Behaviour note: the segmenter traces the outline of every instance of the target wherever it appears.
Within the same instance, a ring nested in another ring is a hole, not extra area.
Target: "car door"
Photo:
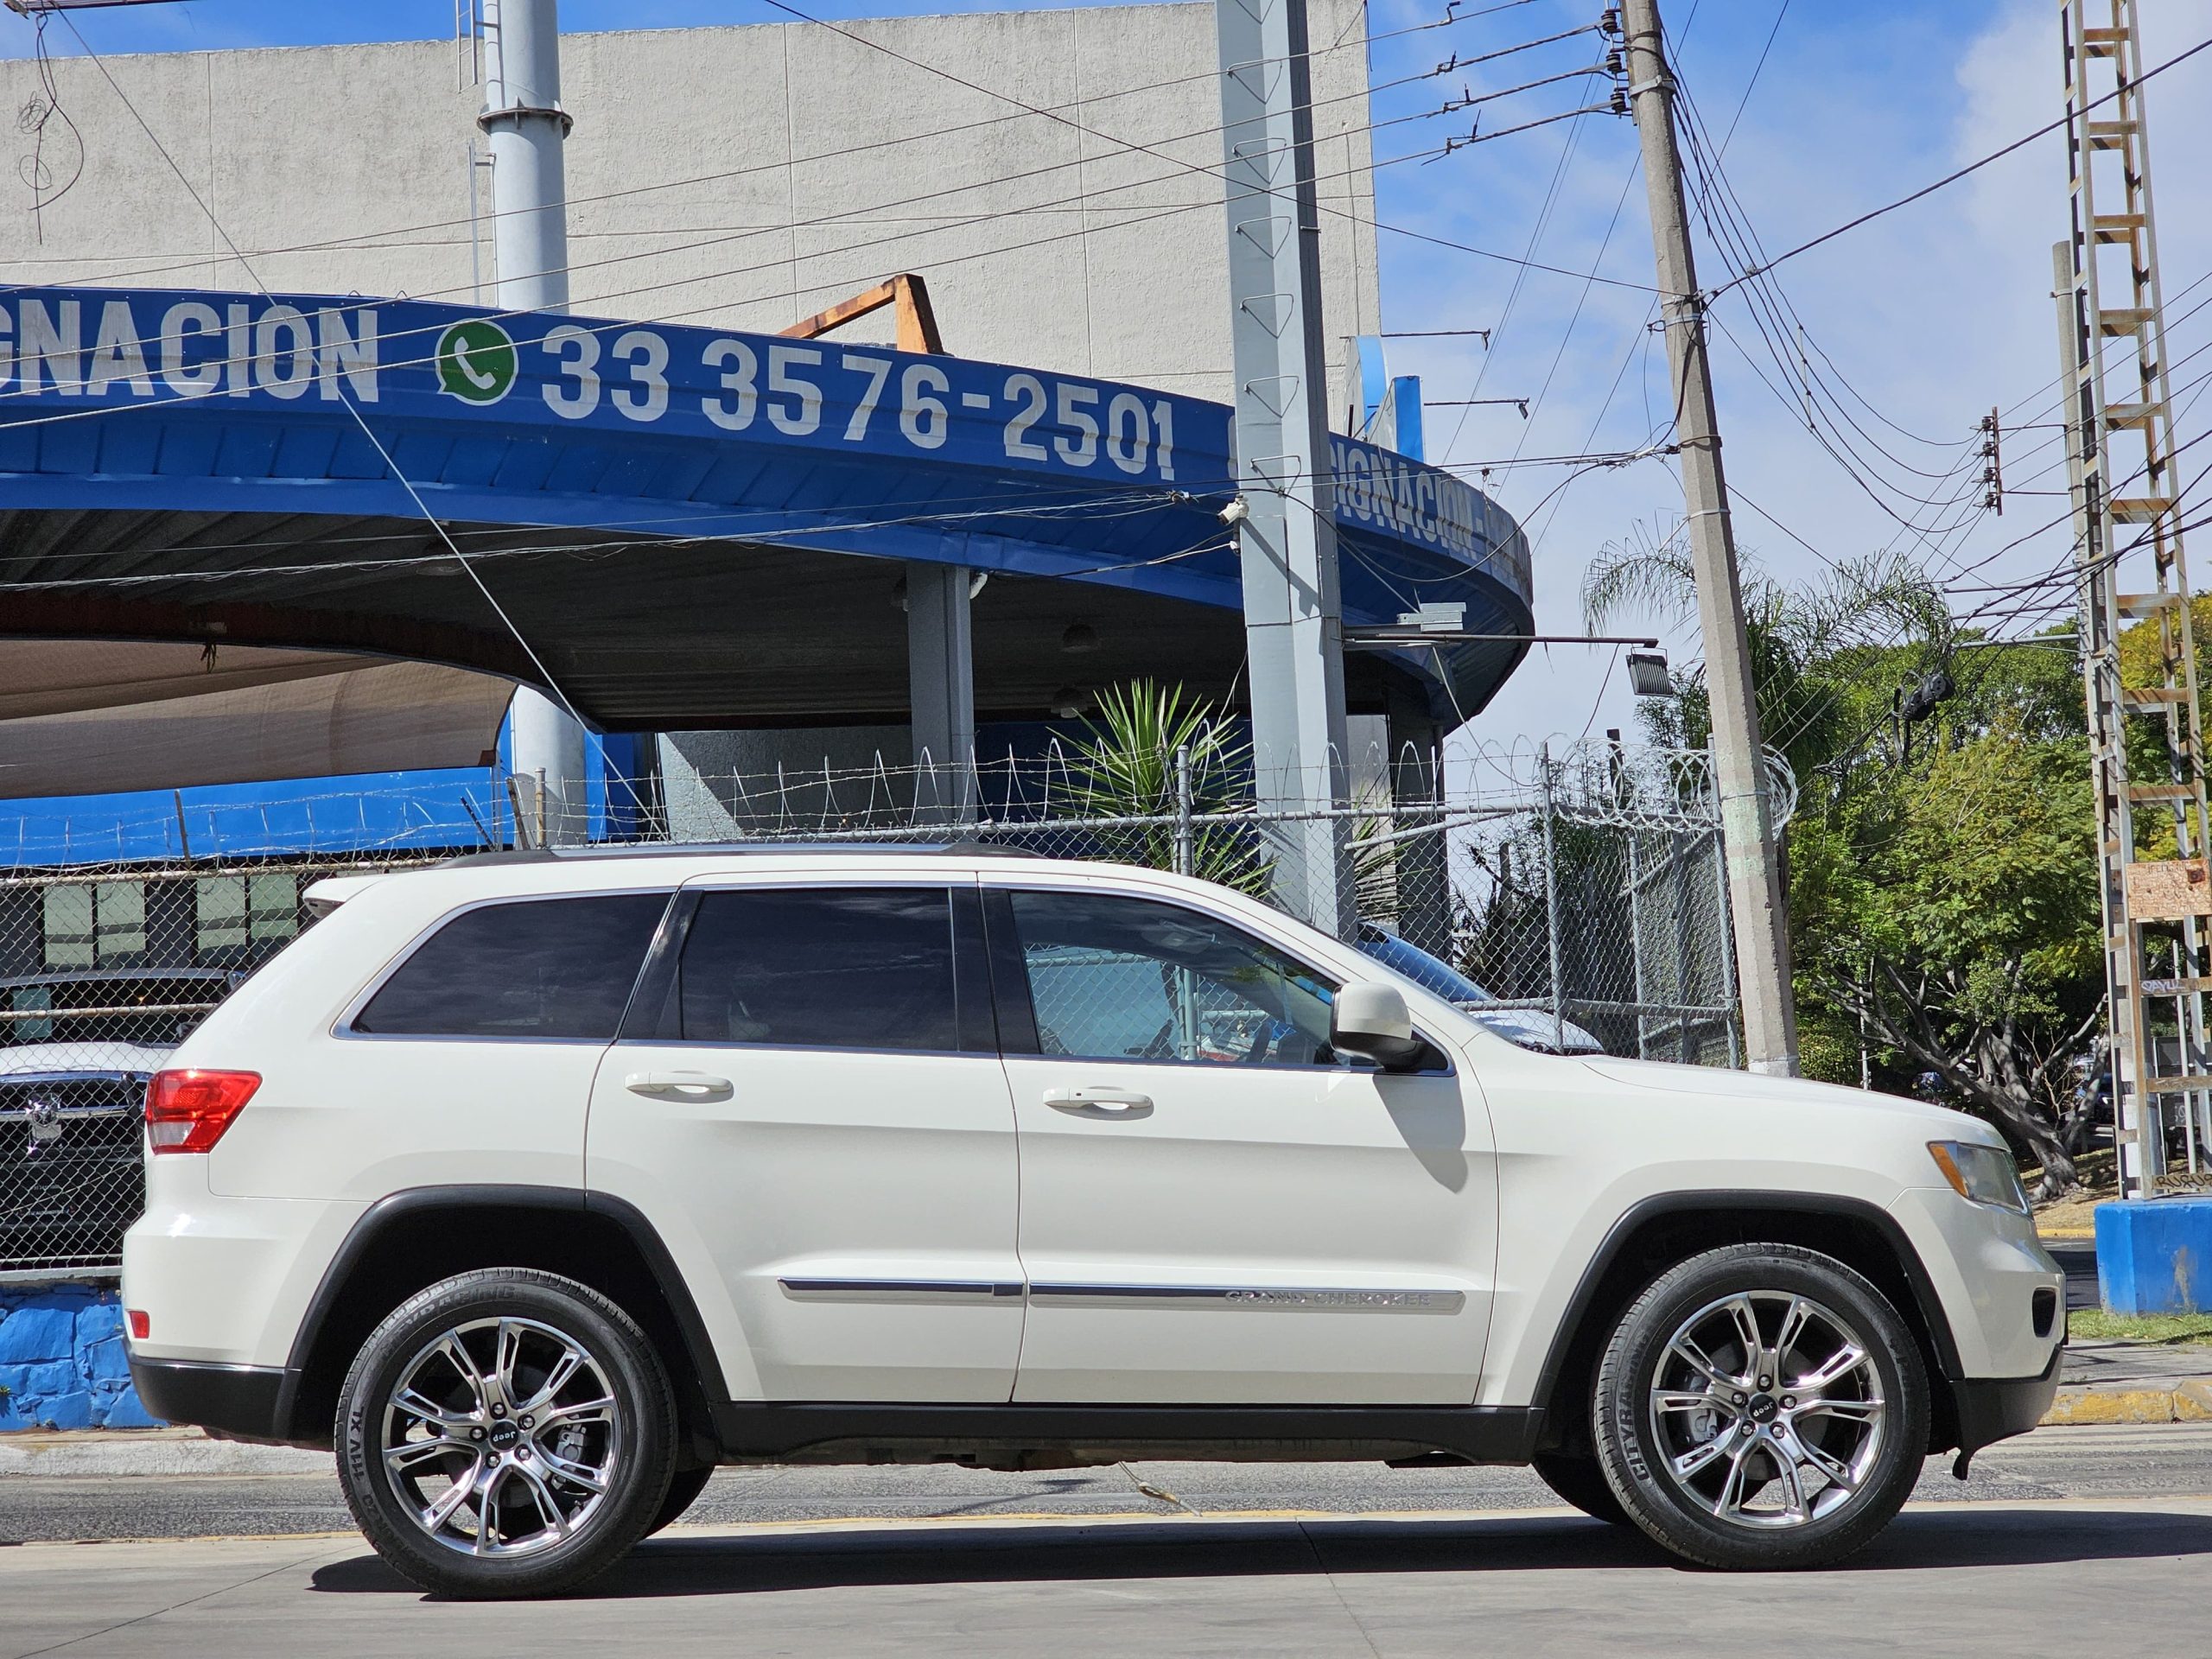
[[[448,905],[455,881],[429,875],[391,906],[420,936],[391,938],[396,958],[326,1027],[323,981],[316,974],[243,988],[241,996],[274,998],[266,1028],[308,1027],[303,1042],[257,1046],[242,1058],[264,1077],[252,1114],[242,1116],[207,1156],[210,1187],[216,1194],[366,1200],[414,1187],[513,1185],[575,1191],[582,1184],[588,1104],[601,1056],[613,1039],[672,894],[668,889],[518,893]]]
[[[1011,1391],[1024,1311],[1014,1239],[1017,1176],[1012,1104],[995,1048],[976,885],[866,879],[793,883],[709,880],[686,887],[620,1039],[606,1055],[594,1085],[586,1154],[590,1188],[636,1205],[655,1224],[695,1290],[733,1398],[801,1401],[1005,1402]]]
[[[1439,1050],[1421,1075],[1389,1075],[1335,1058],[1326,1045],[1335,982],[1240,924],[1179,901],[1099,887],[1039,884],[987,894],[1001,1026],[1021,1149],[1020,1248],[1030,1298],[1014,1398],[1033,1402],[1464,1403],[1473,1398],[1489,1316],[1495,1253],[1495,1185],[1488,1121],[1478,1094]]]

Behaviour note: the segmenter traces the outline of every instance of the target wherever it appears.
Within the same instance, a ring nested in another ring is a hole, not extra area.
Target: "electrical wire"
[[[339,395],[364,435],[384,458],[388,469],[407,492],[540,676],[543,683],[582,728],[588,726],[579,710],[469,560],[461,551],[367,423],[348,391],[341,385]],[[112,90],[235,257],[237,251],[227,232],[177,162],[117,82],[103,60],[93,52],[66,11],[63,20]],[[645,802],[626,775],[618,774],[640,811],[648,810]],[[241,259],[241,265],[260,287],[258,275]]]
[[[1029,118],[1027,111],[1017,111],[910,134],[709,173],[561,198],[563,211],[573,208],[836,161],[885,149],[903,150],[938,139]],[[483,221],[494,224],[507,213],[496,210],[488,213],[411,223],[332,238],[251,250],[247,257],[260,258],[380,245],[375,240],[422,231],[476,229]],[[1058,108],[1083,108],[1182,86],[1218,79],[1218,70],[1209,70],[1080,96]],[[1363,36],[1359,47],[1435,30],[1533,3],[1529,0],[1510,0],[1508,3],[1468,12],[1448,11],[1444,18]],[[86,285],[108,285],[146,276],[199,269],[207,263],[202,252],[156,266],[112,270],[80,277]],[[1344,48],[1343,42],[1263,61],[1285,63],[1295,57],[1318,58]],[[3,284],[2,294],[35,284]],[[537,207],[506,211],[537,213]]]
[[[2077,112],[2070,111],[2068,115],[2046,124],[1924,187],[1861,214],[1783,252],[1758,267],[1738,274],[1731,283],[1707,292],[1707,302],[1732,288],[1885,215],[1917,201],[2027,146],[2038,139],[2068,126]],[[2130,86],[2137,87],[2212,47],[2210,36],[2146,71]],[[2119,97],[2127,88],[2122,86],[2083,105],[2078,113],[2084,114]]]
[[[671,253],[696,251],[700,247],[766,234],[782,233],[794,228],[816,227],[842,219],[849,219],[861,213],[880,212],[893,207],[911,206],[944,195],[963,193],[979,187],[972,185],[961,185],[887,203],[879,203],[868,208],[855,208],[793,223],[790,226],[761,230],[748,230],[732,236],[717,237],[702,243],[681,244],[672,247],[664,246],[643,252],[620,255],[606,259],[572,263],[567,269],[569,274],[624,263],[639,258],[657,257]],[[1101,133],[1069,120],[1057,112],[1031,105],[1003,94],[989,93],[1014,104],[1026,113],[1042,115],[1118,145],[1124,149],[1140,150],[1166,161],[1181,170],[1211,177],[1220,177],[1222,170],[1162,156],[1148,146],[1135,144]],[[1079,191],[1075,195],[1041,204],[1035,204],[1025,211],[1039,211],[1049,208],[1073,207],[1090,202],[1100,195],[1115,195],[1145,185],[1161,181],[1160,175],[1149,179],[1096,190]],[[1422,232],[1406,231],[1373,220],[1361,220],[1354,214],[1345,216],[1375,229],[1410,235],[1425,243],[1447,247],[1481,257],[1501,259],[1512,263],[1510,256],[1494,254],[1490,251]],[[1066,238],[1065,234],[1035,238],[989,249],[977,250],[967,254],[952,256],[931,263],[938,265],[960,263],[967,259],[993,257]],[[691,285],[701,279],[686,277],[667,282],[637,285],[607,295],[596,296],[594,303],[669,288]],[[1439,152],[1431,149],[1370,163],[1370,167],[1349,168],[1341,173],[1325,175],[1332,178],[1360,175],[1408,161],[1431,159]],[[1121,229],[1167,216],[1177,212],[1209,210],[1217,204],[1210,202],[1183,204],[1143,214],[1133,219],[1123,220],[1109,229]],[[976,224],[997,223],[1007,216],[1001,209],[927,227],[912,234],[925,235],[948,229],[959,228]],[[945,73],[949,78],[963,86],[975,85],[956,75],[939,71],[874,42],[868,41],[831,25],[820,25],[872,48],[889,52],[893,56],[933,73]],[[732,276],[786,266],[789,259],[777,259],[752,266],[722,270],[715,275],[725,281]],[[823,251],[809,257],[818,259],[853,252],[874,250],[880,245],[879,241],[873,240],[842,248]],[[690,310],[664,313],[658,318],[633,318],[628,320],[629,325],[642,321],[664,321],[694,315],[702,310],[719,310],[722,306],[705,306]],[[1015,180],[1058,170],[1062,167],[1075,163],[1061,163],[1057,166],[1032,169],[1029,173],[1016,175],[994,182],[1001,185]],[[1162,143],[1177,143],[1190,137],[1217,134],[1222,129],[1215,127],[1180,135],[1174,138],[1159,141]],[[1482,54],[1484,58],[1503,55],[1518,48],[1508,48],[1496,53]],[[1426,75],[1405,77],[1406,81],[1433,77],[1438,71],[1431,70]],[[510,311],[487,314],[494,317],[521,315]],[[1368,95],[1365,88],[1359,92],[1346,96],[1363,99]],[[1323,201],[1321,210],[1334,213],[1338,211]],[[429,296],[419,295],[414,297],[422,298],[452,290],[431,290]],[[793,8],[785,7],[797,16],[804,16]],[[0,393],[0,399],[20,394]],[[1641,284],[1620,284],[1625,286],[1642,288]],[[1421,118],[1411,116],[1398,120]],[[1484,15],[1473,13],[1463,15],[1468,16]],[[1448,68],[1451,65],[1442,65],[1438,69]],[[1587,31],[1573,30],[1569,35]],[[1507,10],[1510,7],[1500,7],[1493,10]],[[1371,128],[1353,130],[1368,130]]]

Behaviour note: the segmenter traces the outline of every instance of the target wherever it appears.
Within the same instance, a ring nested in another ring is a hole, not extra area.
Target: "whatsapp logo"
[[[495,404],[509,392],[518,375],[518,359],[515,344],[504,328],[489,320],[472,319],[453,324],[444,332],[436,346],[435,361],[442,390],[464,402],[481,405]]]

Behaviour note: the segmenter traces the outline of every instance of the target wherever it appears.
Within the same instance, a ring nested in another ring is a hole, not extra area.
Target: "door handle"
[[[628,1073],[625,1080],[626,1089],[633,1093],[647,1096],[697,1101],[727,1099],[734,1094],[734,1085],[728,1078],[699,1071],[654,1071]]]
[[[1092,1086],[1089,1087],[1057,1087],[1047,1090],[1043,1097],[1046,1104],[1071,1115],[1112,1120],[1129,1119],[1148,1116],[1154,1109],[1152,1098],[1144,1094],[1109,1087]]]

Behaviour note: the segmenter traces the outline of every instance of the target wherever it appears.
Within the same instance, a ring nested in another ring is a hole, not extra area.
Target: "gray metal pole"
[[[1547,915],[1548,957],[1554,1027],[1554,1051],[1564,1055],[1567,1050],[1564,1033],[1566,995],[1563,976],[1563,927],[1558,875],[1555,825],[1555,795],[1548,742],[1540,747],[1544,880]]]
[[[1174,855],[1176,873],[1187,876],[1195,875],[1195,847],[1193,826],[1193,796],[1190,749],[1188,745],[1179,747],[1174,756],[1176,802]]]
[[[486,51],[485,109],[479,118],[491,151],[497,303],[508,310],[565,309],[569,302],[563,146],[572,121],[560,107],[557,0],[482,0]],[[512,771],[518,776],[543,778],[545,832],[556,846],[587,838],[584,729],[559,703],[533,688],[521,687],[512,702]]]
[[[1268,830],[1273,900],[1315,926],[1342,934],[1356,926],[1343,819],[1319,815],[1348,802],[1341,627],[1328,423],[1305,0],[1217,0],[1234,372],[1236,476],[1248,514],[1237,526],[1249,660],[1256,806]]]
[[[1182,745],[1174,754],[1175,817],[1173,856],[1176,873],[1187,876],[1196,875],[1196,861],[1193,812],[1194,804],[1190,748]],[[1185,1060],[1195,1059],[1198,1016],[1194,973],[1188,967],[1179,966],[1175,971],[1179,1021],[1178,1055]]]
[[[488,136],[493,169],[494,245],[500,306],[518,309],[560,309],[569,304],[563,143],[574,123],[561,106],[557,0],[481,0],[486,45],[485,105],[478,124]]]
[[[1630,96],[1641,143],[1676,416],[1676,428],[1712,709],[1713,753],[1746,1046],[1751,1071],[1796,1075],[1798,1053],[1783,887],[1773,828],[1709,371],[1703,313],[1688,227],[1672,106],[1673,82],[1664,56],[1656,0],[1624,0]]]
[[[1732,899],[1730,874],[1725,845],[1715,849],[1715,886],[1721,944],[1718,956],[1722,975],[1724,1007],[1739,1001],[1736,959],[1726,945],[1732,918]],[[1726,1013],[1722,1020],[1726,1033],[1730,1068],[1736,1069],[1742,1064],[1737,1021]]]
[[[922,822],[963,823],[975,817],[976,791],[970,569],[912,560],[906,564],[909,677],[917,817]]]

